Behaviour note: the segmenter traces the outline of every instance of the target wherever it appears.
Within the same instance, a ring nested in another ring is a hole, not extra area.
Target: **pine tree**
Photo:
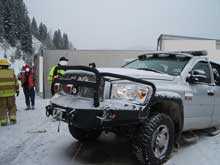
[[[33,51],[32,48],[32,35],[36,37],[38,39],[49,49],[68,49],[70,48],[70,44],[67,33],[62,34],[61,30],[59,28],[56,32],[55,30],[53,37],[51,37],[50,33],[49,33],[46,25],[42,23],[40,23],[39,28],[36,20],[33,16],[33,18],[31,22],[26,7],[26,6],[23,0],[0,0],[0,43],[4,40],[8,41],[6,42],[2,42],[9,44],[9,45],[14,47],[19,45],[19,49],[18,51],[17,49],[17,54],[19,54],[19,50],[23,50],[22,51],[29,55],[31,55]]]
[[[25,18],[27,15],[27,10],[25,5],[23,1],[24,0],[14,0],[15,8],[15,15],[14,13],[15,20],[16,30],[15,28],[16,34],[16,39],[19,40],[21,39],[23,29],[25,25],[25,19],[27,18]]]
[[[39,40],[44,43],[47,38],[47,34],[48,34],[47,30],[47,26],[45,24],[41,23],[40,22],[39,29]]]
[[[69,49],[69,41],[68,36],[65,32],[63,35],[63,49]]]
[[[63,40],[60,29],[58,29],[58,30],[54,32],[53,41],[53,42],[55,49],[63,49]]]
[[[4,2],[0,1],[0,41],[2,41],[4,36],[4,14],[3,16],[4,12],[4,8],[3,3]]]
[[[45,44],[48,49],[54,49],[53,41],[52,41],[50,33],[47,33],[47,37],[45,41]]]
[[[16,48],[15,55],[15,59],[20,59],[22,55],[20,48],[17,46]]]
[[[55,31],[53,37],[53,44],[55,49],[58,49],[59,44],[58,37],[58,33],[59,32]]]
[[[22,50],[26,53],[28,54],[26,55],[31,55],[33,51],[32,44],[31,26],[30,19],[28,16],[29,15],[26,15],[24,23],[24,29],[22,30],[21,43],[21,50]]]
[[[38,39],[39,39],[39,31],[37,23],[35,18],[33,17],[31,24],[31,31],[34,36]]]
[[[58,49],[63,49],[63,41],[62,34],[60,29],[59,28],[57,33],[58,41]]]
[[[62,37],[62,33],[60,29],[58,29],[58,30],[54,32],[53,40],[54,48],[57,49],[70,49],[70,43],[68,37],[69,36],[65,33],[64,32]]]
[[[3,12],[4,20],[3,18],[4,28],[4,38],[9,42],[11,46],[15,46],[16,44],[16,39],[17,39],[16,35],[16,31],[15,14],[16,16],[15,11],[16,11],[15,9],[15,5],[14,0],[6,0],[2,1],[3,3],[4,8]]]

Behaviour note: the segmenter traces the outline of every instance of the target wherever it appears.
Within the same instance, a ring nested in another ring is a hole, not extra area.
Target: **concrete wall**
[[[220,60],[220,50],[216,49],[217,50],[211,49],[206,51],[208,51],[208,56],[212,58],[219,58]]]
[[[162,43],[162,50],[172,51],[173,50],[210,50],[214,49],[215,51],[216,47],[216,40],[163,40]]]
[[[147,51],[135,50],[78,50],[77,52],[77,56],[76,58],[80,65],[87,65],[92,62],[95,62],[98,68],[99,67],[120,67],[125,64],[128,59],[133,59],[137,57],[138,55],[143,54]]]
[[[95,62],[97,67],[120,67],[126,63],[126,61],[136,58],[137,58],[137,56],[145,53],[147,51],[139,50],[47,50],[44,55],[43,62],[44,69],[43,82],[43,87],[44,91],[43,93],[43,97],[46,98],[50,97],[50,87],[47,80],[48,74],[51,67],[57,64],[60,57],[64,56],[69,59],[69,65],[87,65],[87,67],[89,63]]]

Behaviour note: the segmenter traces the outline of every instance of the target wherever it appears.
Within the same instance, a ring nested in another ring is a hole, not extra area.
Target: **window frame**
[[[209,69],[209,75],[210,73],[209,80],[210,78],[209,82],[199,82],[199,81],[193,84],[197,85],[201,84],[199,85],[209,85],[213,83],[213,77],[212,79],[213,76],[212,67],[210,62],[209,61],[201,60],[199,61],[197,61],[193,66],[190,72],[192,72],[197,64],[201,63],[202,62],[207,64]]]
[[[212,70],[214,82],[216,86],[220,86],[220,80],[219,83],[216,83],[215,74],[214,76],[213,68],[216,68],[212,66],[214,65],[218,67],[219,67],[219,71],[217,70],[220,76],[220,64],[218,64],[214,62],[210,62]]]

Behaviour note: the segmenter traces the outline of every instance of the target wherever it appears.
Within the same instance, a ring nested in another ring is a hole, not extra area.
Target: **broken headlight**
[[[130,101],[137,104],[143,104],[148,103],[151,98],[153,94],[153,88],[149,85],[138,84],[122,83],[115,83],[113,84],[112,85],[111,98],[114,99],[122,99]]]

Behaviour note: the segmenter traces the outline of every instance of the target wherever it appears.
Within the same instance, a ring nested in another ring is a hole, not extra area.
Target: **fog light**
[[[72,84],[68,84],[63,86],[63,90],[65,93],[72,94],[72,90],[73,86]]]
[[[103,115],[106,115],[106,119],[108,119],[113,120],[117,118],[117,116],[114,112],[110,111],[108,111]]]
[[[60,83],[55,83],[54,86],[54,92],[57,93],[60,91]]]
[[[75,94],[77,94],[77,88],[75,87],[72,88],[72,93]]]

